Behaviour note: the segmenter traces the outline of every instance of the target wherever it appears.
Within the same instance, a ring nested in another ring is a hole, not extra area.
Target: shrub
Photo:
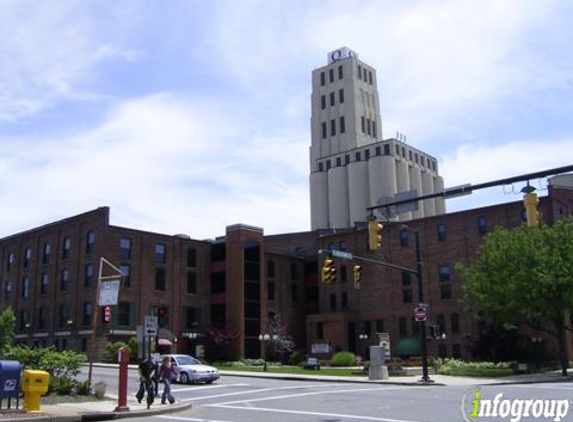
[[[295,366],[304,361],[304,359],[305,359],[303,354],[297,351],[295,351],[290,355],[289,362],[290,365],[294,365]]]
[[[90,380],[86,380],[82,382],[76,382],[75,389],[77,394],[80,395],[85,396],[89,396],[91,393],[91,387],[89,381]]]
[[[49,391],[54,392],[59,395],[70,395],[74,387],[74,382],[72,379],[60,377],[50,377],[49,384]]]
[[[332,358],[332,366],[352,366],[355,364],[356,360],[356,356],[351,352],[346,351],[342,351],[334,354]]]
[[[108,342],[106,345],[104,354],[104,358],[106,362],[111,362],[116,363],[119,350],[122,347],[128,347],[128,345],[124,342],[120,341],[112,343]]]
[[[11,359],[19,361],[25,369],[43,370],[49,373],[51,377],[58,378],[73,378],[79,374],[81,363],[86,361],[87,357],[83,354],[69,350],[58,352],[54,347],[40,348],[31,348],[27,346],[15,346],[8,348],[5,354],[5,359]]]
[[[447,359],[442,363],[440,363],[438,370],[438,374],[463,376],[486,377],[496,377],[512,375],[514,371],[511,367],[512,363],[510,362],[501,362],[497,363],[491,362],[469,362],[453,359]]]

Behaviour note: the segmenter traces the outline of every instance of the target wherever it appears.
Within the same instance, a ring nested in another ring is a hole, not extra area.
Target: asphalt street
[[[179,400],[185,402],[189,401],[194,405],[191,410],[169,415],[149,416],[140,420],[206,422],[293,422],[376,421],[399,422],[463,422],[462,412],[469,413],[476,397],[476,386],[421,386],[366,384],[354,384],[331,382],[284,380],[223,376],[213,385],[173,385],[173,394]],[[478,388],[481,399],[493,399],[496,395],[503,394],[502,399],[514,399],[565,399],[571,408],[562,420],[573,421],[573,405],[570,401],[573,396],[573,382],[558,383],[511,385],[489,385]],[[117,370],[98,367],[93,380],[104,379],[112,387],[112,380]],[[131,371],[129,386],[130,394],[134,394],[138,386],[135,371]],[[537,418],[521,416],[520,421],[554,420],[554,418]],[[511,414],[506,418],[480,418],[487,421],[510,420]]]

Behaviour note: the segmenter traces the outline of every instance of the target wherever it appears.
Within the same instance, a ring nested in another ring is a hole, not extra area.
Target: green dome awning
[[[394,351],[394,355],[401,356],[417,356],[421,355],[421,342],[419,338],[409,337],[400,339],[395,347]]]

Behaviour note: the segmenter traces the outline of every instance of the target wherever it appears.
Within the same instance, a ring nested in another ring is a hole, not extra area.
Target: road
[[[173,385],[173,394],[179,401],[191,401],[194,406],[191,410],[170,415],[150,416],[135,420],[163,422],[169,421],[210,422],[329,422],[342,421],[429,422],[458,422],[464,420],[461,415],[461,407],[465,396],[466,412],[470,412],[475,395],[475,387],[459,386],[413,386],[282,380],[231,376],[224,376],[213,385]],[[491,398],[502,392],[503,398],[536,399],[566,399],[571,409],[563,421],[573,421],[573,403],[569,402],[573,392],[573,383],[562,383],[490,386],[481,386],[481,398]],[[96,368],[94,372],[94,380],[110,381],[117,369]],[[130,394],[134,394],[138,387],[135,371],[130,376],[129,386]],[[521,421],[555,420],[522,416]],[[511,420],[510,416],[505,419],[497,418],[481,418],[488,421]]]

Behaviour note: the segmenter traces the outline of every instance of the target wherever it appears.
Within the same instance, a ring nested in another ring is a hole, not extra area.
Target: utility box
[[[370,346],[370,357],[369,380],[388,379],[388,367],[384,366],[385,358],[385,351],[384,347],[380,346]]]
[[[20,378],[21,366],[18,361],[10,360],[0,360],[0,410],[2,407],[2,402],[6,397],[8,400],[8,407],[10,407],[11,399],[14,398],[19,402],[20,385]]]
[[[49,373],[44,371],[36,370],[25,370],[22,379],[22,390],[24,393],[24,400],[26,411],[32,413],[37,413],[41,412],[40,407],[40,401],[41,395],[45,394],[48,390],[49,378]]]

